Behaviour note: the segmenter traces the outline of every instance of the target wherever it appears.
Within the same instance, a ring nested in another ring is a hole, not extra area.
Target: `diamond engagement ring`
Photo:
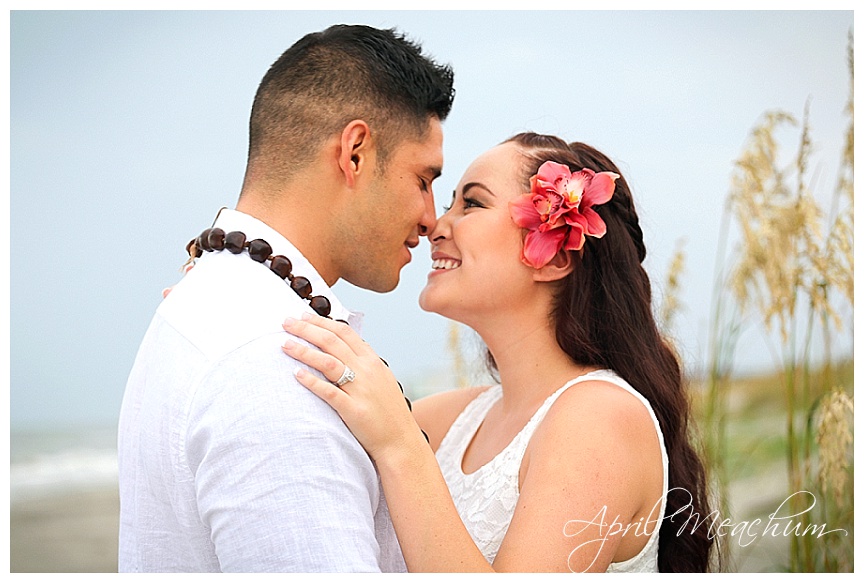
[[[353,370],[345,364],[345,368],[339,379],[334,382],[333,384],[340,388],[344,385],[354,380],[356,376]]]

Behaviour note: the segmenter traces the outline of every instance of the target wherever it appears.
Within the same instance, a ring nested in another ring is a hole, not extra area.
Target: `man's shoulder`
[[[262,337],[282,332],[281,324],[286,317],[299,317],[306,307],[301,298],[285,283],[260,264],[250,261],[248,257],[224,253],[203,260],[180,281],[158,307],[157,313],[164,321],[205,355],[209,359],[217,359],[241,346]]]

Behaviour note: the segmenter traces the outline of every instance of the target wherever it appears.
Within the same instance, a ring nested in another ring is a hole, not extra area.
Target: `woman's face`
[[[457,186],[451,206],[439,219],[436,227],[429,237],[432,250],[433,269],[420,296],[421,308],[470,325],[476,319],[503,315],[502,308],[510,309],[525,301],[533,286],[532,274],[537,271],[521,262],[520,255],[523,243],[522,230],[510,219],[509,202],[525,192],[520,171],[525,163],[519,148],[515,143],[506,143],[495,147],[480,156],[470,165]]]

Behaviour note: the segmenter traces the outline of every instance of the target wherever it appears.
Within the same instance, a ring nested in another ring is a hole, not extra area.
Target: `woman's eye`
[[[462,205],[463,209],[476,208],[482,208],[482,205],[477,201],[471,198],[462,198]],[[446,213],[450,211],[453,207],[452,203],[451,205],[442,205],[443,212]]]

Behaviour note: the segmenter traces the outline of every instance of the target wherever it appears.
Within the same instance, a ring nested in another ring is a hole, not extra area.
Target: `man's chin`
[[[394,274],[380,274],[376,277],[370,277],[369,274],[362,274],[358,276],[350,276],[342,278],[359,288],[378,293],[387,293],[393,291],[397,286],[400,280],[400,274],[398,271]]]

